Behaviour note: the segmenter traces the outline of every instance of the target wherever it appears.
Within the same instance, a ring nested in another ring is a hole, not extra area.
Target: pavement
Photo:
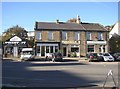
[[[93,64],[113,64],[120,63],[118,61],[112,62],[89,62],[89,61],[86,57],[76,58],[66,58],[68,57],[62,59],[64,59],[64,62],[72,63],[73,62],[88,63]],[[48,63],[46,62],[51,63],[53,63],[50,61],[46,61],[44,57],[39,58],[37,57],[34,59],[30,61],[32,62],[36,62],[36,61],[41,63],[45,63],[43,62]],[[4,56],[3,60],[12,61],[17,61],[21,62],[21,59],[16,57],[12,57],[6,58]],[[64,63],[62,62],[54,62],[55,63]]]

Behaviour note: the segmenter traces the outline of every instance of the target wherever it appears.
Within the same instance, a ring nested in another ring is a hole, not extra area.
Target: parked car
[[[63,61],[63,58],[61,53],[59,52],[55,52],[57,53],[47,53],[46,55],[46,59],[50,61],[50,60],[54,62],[55,61]]]
[[[35,57],[33,48],[23,48],[20,56],[21,61],[25,61],[34,59],[34,57]]]
[[[107,61],[114,61],[115,60],[113,56],[111,55],[109,54],[111,53],[100,53],[99,56],[102,60]]]
[[[96,53],[89,53],[88,52],[87,57],[89,60],[90,61],[99,61],[98,58],[98,54]]]
[[[116,61],[120,61],[120,53],[114,53],[113,55]]]

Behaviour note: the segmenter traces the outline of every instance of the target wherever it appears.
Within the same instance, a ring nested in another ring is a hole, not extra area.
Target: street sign
[[[116,88],[114,89],[117,89],[116,83],[113,76],[113,71],[110,69],[108,73],[104,83],[102,89],[104,89],[106,83],[109,76],[111,76],[113,81]]]

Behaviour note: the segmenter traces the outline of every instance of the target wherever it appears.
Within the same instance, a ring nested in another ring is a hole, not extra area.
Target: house
[[[120,19],[113,27],[109,34],[109,38],[110,38],[114,35],[119,35],[120,37]]]
[[[42,56],[46,56],[47,53],[52,53],[60,51],[64,57],[77,57],[86,56],[87,53],[92,52],[96,53],[103,52],[107,52],[108,50],[108,36],[109,38],[108,32],[102,25],[95,23],[84,23],[80,21],[80,17],[78,16],[77,15],[76,21],[70,22],[61,22],[58,20],[55,21],[57,22],[36,22],[35,25],[35,29],[34,27],[35,33],[35,45],[36,55],[40,57]]]

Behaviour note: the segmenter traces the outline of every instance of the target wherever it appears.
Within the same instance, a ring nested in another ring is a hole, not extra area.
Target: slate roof
[[[107,29],[105,29],[105,27],[99,24],[95,23],[83,23],[77,24],[79,23],[73,23],[67,22],[65,23],[61,22],[57,23],[47,22],[36,22],[36,25],[35,30],[77,30],[92,31],[107,31]]]
[[[84,28],[88,31],[107,31],[107,29],[103,26],[97,23],[81,23]]]
[[[52,30],[85,30],[83,26],[81,24],[73,23],[64,23],[62,22],[56,23],[42,22],[38,22],[37,24],[36,22],[36,27],[39,31],[40,29],[43,30],[41,29]]]

